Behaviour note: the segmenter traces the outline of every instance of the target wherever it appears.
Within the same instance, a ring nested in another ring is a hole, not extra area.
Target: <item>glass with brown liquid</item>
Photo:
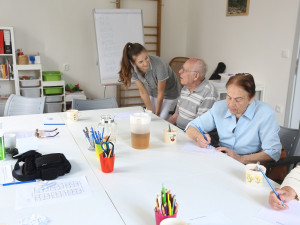
[[[133,148],[138,149],[145,149],[149,147],[150,135],[150,128],[151,116],[147,113],[135,113],[130,115],[131,138],[131,144]]]

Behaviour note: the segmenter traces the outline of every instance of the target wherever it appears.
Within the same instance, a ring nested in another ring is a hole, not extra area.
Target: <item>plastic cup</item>
[[[131,139],[131,146],[136,149],[147,149],[149,146],[150,136],[150,132],[151,116],[147,113],[143,112],[141,113],[134,113],[130,115],[130,119]]]
[[[174,214],[170,216],[166,216],[161,214],[161,213],[155,211],[155,215],[156,225],[160,225],[162,220],[169,218],[175,218],[177,217],[177,213]]]
[[[167,144],[171,144],[176,143],[177,139],[177,129],[171,129],[171,131],[168,130],[170,129],[165,129],[164,132],[164,142]]]
[[[256,186],[261,186],[263,184],[264,178],[264,177],[260,170],[257,170],[257,164],[247,164],[245,167],[245,173],[246,183],[247,185]],[[266,168],[264,166],[260,165],[260,167],[263,171],[264,173],[266,172]]]
[[[4,136],[4,140],[5,148],[15,148],[16,146],[16,134],[14,133],[5,133]]]
[[[106,173],[110,173],[113,172],[114,167],[115,155],[111,157],[107,158],[108,157],[104,158],[102,153],[101,155],[100,153],[100,160],[101,168],[102,172]]]
[[[101,145],[100,144],[96,144],[95,142],[95,150],[97,158],[99,158],[99,155],[103,153],[103,150]]]

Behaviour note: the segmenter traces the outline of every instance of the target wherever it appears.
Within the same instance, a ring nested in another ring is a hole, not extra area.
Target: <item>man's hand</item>
[[[269,203],[273,209],[277,210],[281,210],[289,208],[288,207],[286,204],[288,202],[296,198],[297,195],[294,189],[289,186],[286,186],[280,189],[276,188],[276,190],[281,199],[285,204],[285,206],[282,205],[282,203],[277,197],[273,191],[271,192],[270,193],[269,199]]]

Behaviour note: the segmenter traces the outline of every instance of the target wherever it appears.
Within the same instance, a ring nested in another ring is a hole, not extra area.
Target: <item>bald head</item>
[[[199,72],[201,79],[205,78],[205,76],[207,68],[206,63],[201,59],[192,58],[188,60],[187,59],[186,63],[192,71]]]
[[[180,75],[180,81],[182,85],[186,87],[191,91],[192,91],[199,86],[204,79],[205,78],[206,70],[206,63],[201,59],[192,58],[188,60],[187,60],[182,67],[183,68],[179,71]]]

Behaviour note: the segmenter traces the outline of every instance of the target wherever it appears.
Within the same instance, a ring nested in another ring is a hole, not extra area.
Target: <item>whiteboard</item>
[[[94,20],[96,35],[97,44],[100,79],[101,84],[105,85],[114,84],[118,84],[119,77],[118,73],[120,69],[120,64],[124,47],[127,42],[138,43],[144,45],[144,35],[143,31],[142,10],[140,9],[94,9]]]

